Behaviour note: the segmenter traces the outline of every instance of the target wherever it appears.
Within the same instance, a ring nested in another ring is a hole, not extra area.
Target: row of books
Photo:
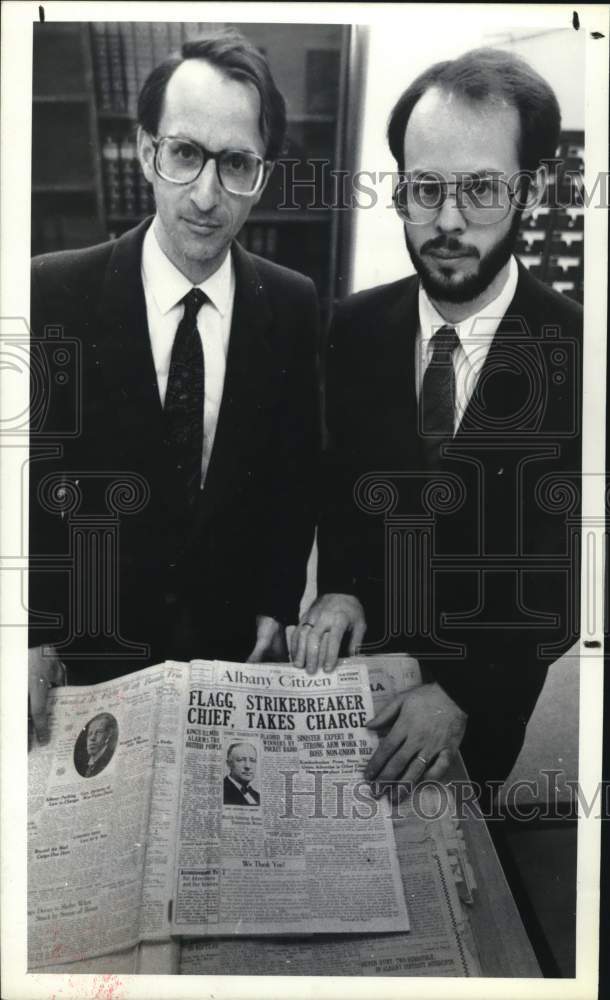
[[[211,25],[199,22],[92,22],[91,36],[98,109],[101,113],[136,115],[138,94],[145,80],[153,68],[170,54],[179,51],[183,43],[202,34]],[[341,54],[339,48],[307,48],[304,53],[304,110],[311,115],[334,114],[340,79]]]
[[[255,254],[270,260],[276,260],[278,252],[278,225],[268,224],[249,223],[242,230],[239,237],[240,242],[245,249]]]
[[[118,217],[135,220],[154,212],[154,199],[151,186],[145,178],[139,163],[133,129],[126,133],[121,128],[103,133],[101,145],[102,176],[106,216],[112,221]],[[242,241],[248,250],[272,260],[277,258],[279,233],[278,226],[257,223],[253,220],[247,224],[242,233]],[[299,231],[299,236],[290,238],[302,245],[312,239],[313,233]],[[291,215],[287,213],[285,222],[291,223]]]
[[[123,216],[134,219],[145,216],[154,212],[154,201],[151,187],[145,179],[138,161],[135,141],[130,135],[121,137],[108,133],[102,142],[102,169],[105,204],[107,217]]]
[[[138,95],[143,83],[153,68],[169,54],[178,50],[186,40],[199,36],[205,26],[198,22],[92,22],[91,29],[93,60],[98,109],[101,113],[121,113],[136,117]]]

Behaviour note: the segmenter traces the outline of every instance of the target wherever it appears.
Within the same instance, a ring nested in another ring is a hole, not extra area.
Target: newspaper
[[[28,967],[54,966],[123,951],[142,941],[166,941],[171,934],[251,934],[406,931],[409,925],[388,804],[372,800],[361,774],[377,740],[363,725],[374,714],[365,664],[346,664],[333,674],[310,676],[291,667],[197,662],[190,665],[167,663],[96,686],[53,689],[49,694],[50,742],[32,749],[29,768]],[[225,801],[231,748],[245,746],[254,763],[244,806]]]
[[[31,751],[29,761],[28,832],[28,958],[30,967],[76,961],[127,948],[142,939],[143,920],[151,907],[144,893],[150,813],[153,791],[154,764],[162,699],[167,696],[168,672],[165,666],[157,666],[100,686],[56,688],[49,692],[50,742]],[[101,730],[107,737],[102,757],[89,766],[94,753],[86,747],[91,733],[98,737]],[[178,683],[173,696],[180,698]]]
[[[239,974],[244,967],[250,975],[350,976],[391,977],[426,976],[468,977],[482,975],[469,923],[459,898],[450,860],[438,821],[425,823],[407,808],[403,819],[393,821],[411,924],[410,933],[342,938],[313,938],[306,941],[253,938],[237,942],[233,939],[184,941],[181,948],[180,973],[186,975]]]
[[[298,934],[340,932],[380,932],[408,930],[407,915],[387,800],[375,800],[362,773],[378,739],[364,727],[373,712],[366,665],[349,663],[331,674],[309,675],[293,668],[196,662],[192,663],[183,763],[173,932],[180,934]],[[238,802],[226,765],[237,750],[249,763],[249,803]]]

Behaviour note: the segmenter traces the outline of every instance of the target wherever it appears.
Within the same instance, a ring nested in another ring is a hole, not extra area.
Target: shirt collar
[[[457,324],[450,324],[442,317],[429,298],[420,281],[418,302],[422,352],[422,356],[426,357],[432,335],[443,325],[452,325],[458,334],[461,346],[472,364],[477,367],[481,352],[481,346],[485,343],[489,344],[495,335],[496,331],[514,296],[518,280],[518,268],[515,256],[510,257],[507,279],[499,295],[480,310]]]
[[[232,256],[230,252],[226,254],[224,261],[212,275],[196,286],[189,281],[168,258],[161,248],[157,239],[154,222],[149,227],[144,238],[142,254],[142,265],[143,279],[145,287],[154,300],[160,313],[164,315],[174,308],[193,287],[198,287],[204,292],[221,316],[225,316],[230,307],[232,290],[234,279]]]
[[[229,780],[233,783],[235,787],[239,789],[243,794],[252,794],[251,792],[250,783],[246,786],[232,777],[231,775],[228,775]]]

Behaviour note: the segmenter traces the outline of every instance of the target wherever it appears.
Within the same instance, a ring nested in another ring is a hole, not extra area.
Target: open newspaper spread
[[[377,740],[363,725],[373,714],[366,664],[347,663],[333,674],[311,676],[288,666],[195,662],[190,665],[167,663],[93,687],[53,689],[50,693],[50,741],[30,753],[28,901],[29,968],[55,965],[120,951],[142,941],[163,941],[172,933],[195,935],[407,931],[409,924],[387,803],[373,800],[361,774]],[[249,758],[241,784],[229,764],[236,756]]]

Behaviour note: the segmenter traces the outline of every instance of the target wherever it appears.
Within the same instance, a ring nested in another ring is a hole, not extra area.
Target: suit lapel
[[[465,505],[456,515],[462,527],[453,530],[452,544],[476,546],[483,544],[496,549],[514,551],[517,544],[516,527],[514,518],[517,471],[522,455],[517,445],[537,430],[540,406],[544,406],[544,387],[538,383],[541,373],[537,357],[528,344],[531,335],[526,320],[532,321],[532,310],[527,285],[521,272],[515,294],[504,315],[495,334],[473,393],[454,439],[445,446],[444,469],[461,477],[474,502]],[[470,512],[477,509],[484,492],[485,506],[474,519]]]
[[[109,260],[103,282],[98,319],[99,336],[94,348],[106,389],[107,399],[120,411],[120,423],[125,432],[125,445],[138,448],[138,457],[145,460],[147,448],[157,471],[163,463],[163,416],[148,329],[146,307],[141,275],[142,244],[150,219],[117,240]],[[223,394],[213,451],[203,494],[202,514],[205,519],[235,487],[236,480],[247,473],[247,457],[256,435],[257,413],[263,400],[270,367],[271,352],[267,336],[272,316],[265,287],[251,258],[235,243],[232,248],[236,283],[235,296]]]
[[[531,302],[527,287],[527,274],[521,266],[515,294],[501,321],[493,339],[473,393],[456,434],[456,442],[474,434],[488,442],[496,438],[504,439],[505,435],[518,433],[517,421],[522,428],[521,415],[527,418],[527,410],[539,371],[534,354],[526,345],[532,334],[527,324],[526,317],[531,318]],[[529,416],[535,421],[537,416],[533,411]],[[540,402],[544,399],[541,393]]]
[[[404,458],[411,466],[415,456],[412,452],[414,442],[418,443],[418,436],[414,431],[418,426],[418,418],[415,373],[415,340],[418,328],[418,282],[416,278],[409,278],[399,286],[399,294],[387,309],[385,322],[380,322],[380,331],[376,341],[375,375],[374,384],[382,395],[379,408],[389,416],[384,431],[386,442],[378,442],[378,446],[390,445],[391,450]]]
[[[408,279],[405,283],[399,297],[388,310],[387,339],[388,350],[387,355],[390,364],[394,364],[397,358],[404,387],[404,377],[406,372],[407,380],[407,395],[411,402],[416,401],[415,378],[415,339],[419,324],[418,311],[418,281]]]
[[[126,435],[142,442],[156,438],[162,434],[162,411],[148,329],[146,306],[141,275],[142,242],[150,220],[145,221],[119,239],[112,251],[103,282],[98,318],[99,338],[95,347],[111,404],[118,408]]]
[[[213,450],[203,493],[203,518],[207,518],[225,497],[234,494],[238,480],[247,474],[253,448],[256,443],[257,417],[265,398],[272,357],[268,336],[272,315],[265,287],[252,259],[238,244],[234,242],[232,250],[235,273],[235,296],[223,393]]]

